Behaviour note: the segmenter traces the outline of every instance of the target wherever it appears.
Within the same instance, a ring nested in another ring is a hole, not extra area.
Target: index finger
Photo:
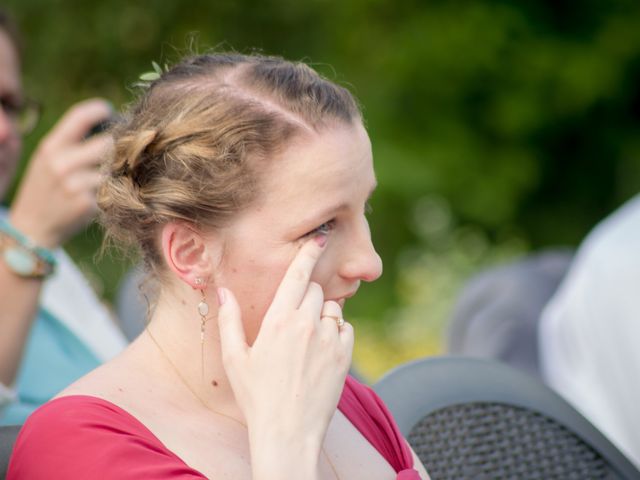
[[[300,305],[307,291],[313,270],[324,249],[326,241],[326,235],[319,235],[306,242],[298,252],[288,268],[277,290],[269,310],[293,309],[297,309]]]
[[[47,136],[46,140],[50,147],[54,149],[65,147],[82,141],[91,128],[101,121],[105,120],[112,114],[112,110],[108,102],[100,99],[91,99],[79,103],[70,108],[62,117]]]

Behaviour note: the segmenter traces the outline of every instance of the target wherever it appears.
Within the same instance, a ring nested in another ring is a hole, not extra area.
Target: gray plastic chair
[[[373,387],[392,412],[401,430],[426,467],[432,480],[533,479],[603,479],[640,480],[640,472],[594,427],[564,400],[539,381],[509,366],[490,360],[460,357],[440,357],[417,360],[391,371]]]
[[[13,425],[9,426],[0,426],[0,480],[4,480],[6,477],[8,466],[14,444],[20,430],[21,426],[17,425]]]

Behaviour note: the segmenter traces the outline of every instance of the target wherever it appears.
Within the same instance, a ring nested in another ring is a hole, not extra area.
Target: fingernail
[[[226,294],[224,288],[220,287],[218,288],[217,289],[217,294],[218,302],[219,306],[221,306],[225,303],[226,299]]]
[[[327,235],[323,234],[320,234],[315,237],[314,238],[314,239],[319,246],[323,248],[326,243],[327,239]]]

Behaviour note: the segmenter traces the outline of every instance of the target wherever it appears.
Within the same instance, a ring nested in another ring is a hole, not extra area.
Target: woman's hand
[[[322,443],[329,423],[336,409],[350,364],[353,345],[353,328],[347,323],[338,328],[336,319],[322,314],[341,317],[341,307],[335,302],[325,302],[321,286],[310,281],[313,270],[322,252],[326,237],[317,237],[304,244],[288,269],[265,316],[258,336],[252,346],[247,345],[241,319],[240,308],[231,291],[221,288],[218,292],[220,303],[218,317],[223,363],[238,403],[248,422],[253,466],[273,473],[273,468],[284,469],[294,461],[310,469],[303,472],[298,471],[299,478],[313,478]]]
[[[101,179],[98,166],[113,141],[106,135],[97,135],[85,140],[87,134],[93,126],[111,116],[111,109],[107,102],[95,99],[78,103],[69,110],[42,141],[33,156],[11,208],[10,219],[15,227],[39,245],[50,248],[57,247],[89,222],[97,211],[95,193]]]

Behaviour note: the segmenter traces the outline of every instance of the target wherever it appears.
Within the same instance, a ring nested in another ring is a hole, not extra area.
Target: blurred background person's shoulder
[[[539,335],[542,373],[546,381],[573,404],[638,465],[640,465],[640,416],[637,411],[640,398],[640,297],[638,293],[640,276],[640,195],[632,199],[598,225],[584,240],[564,281],[542,314]]]

